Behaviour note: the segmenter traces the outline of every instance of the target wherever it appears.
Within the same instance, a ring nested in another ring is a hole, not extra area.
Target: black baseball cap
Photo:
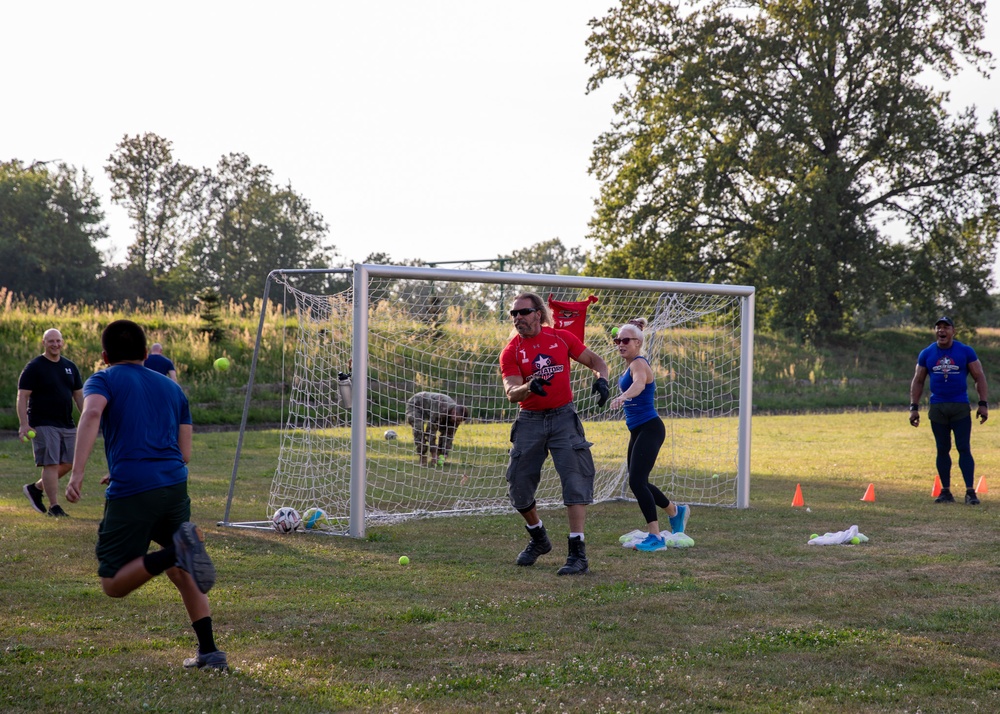
[[[941,316],[935,323],[935,327],[939,324],[944,323],[954,328],[954,324],[951,318],[946,316]]]

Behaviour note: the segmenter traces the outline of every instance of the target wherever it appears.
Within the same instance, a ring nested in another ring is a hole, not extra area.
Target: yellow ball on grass
[[[399,564],[402,565],[408,565],[409,563],[409,557],[404,555],[399,558]]]
[[[225,357],[220,357],[214,361],[214,368],[218,371],[227,371],[230,367],[230,361]]]

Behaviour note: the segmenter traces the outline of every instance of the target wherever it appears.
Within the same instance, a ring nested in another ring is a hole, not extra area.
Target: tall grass
[[[196,423],[236,425],[240,422],[261,307],[259,299],[251,304],[223,304],[220,315],[223,338],[218,344],[209,342],[197,313],[144,302],[112,308],[79,304],[62,305],[51,302],[21,301],[0,287],[0,383],[8,386],[0,390],[0,429],[16,428],[15,402],[17,378],[25,363],[41,352],[41,334],[50,327],[60,328],[66,341],[65,355],[79,366],[85,378],[101,367],[100,331],[110,320],[127,317],[145,326],[150,340],[164,343],[166,353],[177,365],[179,378],[190,398]],[[929,329],[880,329],[819,347],[796,344],[776,335],[759,332],[755,335],[753,402],[757,412],[899,407],[908,404],[908,388],[918,352],[934,339]],[[267,310],[249,420],[253,424],[280,423],[287,382],[291,379],[296,321],[277,303]],[[473,360],[487,343],[491,354],[500,348],[482,336],[481,326],[456,321],[419,331],[406,324],[398,329],[407,339],[393,339],[391,334],[383,341],[396,363],[405,364],[413,352],[432,352],[440,329],[454,332],[452,342],[468,352],[448,355]],[[988,375],[1000,362],[1000,329],[984,328],[972,335],[960,331],[957,337],[976,348]],[[452,392],[474,404],[476,395],[467,391],[478,387],[455,382]],[[212,362],[223,354],[231,359],[234,367],[224,374],[213,371]],[[421,385],[403,381],[397,386],[407,394]]]

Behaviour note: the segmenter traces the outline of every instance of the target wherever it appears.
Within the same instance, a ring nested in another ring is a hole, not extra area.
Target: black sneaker
[[[51,506],[48,510],[47,515],[51,517],[70,517],[58,504]]]
[[[204,534],[193,522],[184,522],[173,535],[173,540],[177,555],[176,565],[190,574],[201,592],[206,594],[214,584],[216,575],[214,566],[204,547]]]
[[[47,510],[43,502],[43,498],[44,492],[33,483],[29,483],[23,487],[23,491],[34,509],[41,514],[45,514]]]
[[[520,566],[530,566],[534,564],[539,556],[549,553],[552,549],[552,544],[543,525],[536,528],[526,528],[531,538],[528,544],[522,552],[517,557],[516,564]]]
[[[942,489],[939,496],[933,501],[936,503],[954,503],[955,499],[949,489]]]
[[[211,669],[216,669],[224,671],[228,670],[228,665],[226,653],[222,651],[217,651],[205,654],[198,653],[197,657],[188,658],[184,660],[183,665],[186,668]]]
[[[965,498],[965,505],[980,505],[980,500],[974,490],[971,489],[967,491]]]

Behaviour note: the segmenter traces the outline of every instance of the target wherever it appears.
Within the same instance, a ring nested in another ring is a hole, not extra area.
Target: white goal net
[[[518,406],[505,399],[498,356],[514,332],[508,310],[517,293],[531,290],[554,305],[553,317],[582,334],[584,343],[608,362],[612,397],[625,366],[612,342],[613,329],[636,317],[648,319],[643,351],[653,368],[657,385],[656,407],[667,428],[667,437],[650,480],[673,500],[692,504],[747,507],[749,500],[749,426],[753,288],[387,266],[358,265],[354,269],[354,287],[335,294],[314,294],[295,286],[299,271],[274,271],[268,279],[285,290],[294,316],[294,352],[277,463],[267,503],[254,518],[265,519],[279,507],[322,508],[328,516],[324,532],[362,536],[367,526],[424,516],[512,511],[505,492],[510,434]],[[573,363],[571,378],[577,410],[585,427],[597,470],[594,491],[596,501],[630,497],[624,464],[629,436],[622,411],[597,406],[591,370]],[[562,506],[559,480],[549,459],[536,498],[540,509]],[[267,520],[230,521],[239,459],[239,446],[223,526],[270,527]]]

